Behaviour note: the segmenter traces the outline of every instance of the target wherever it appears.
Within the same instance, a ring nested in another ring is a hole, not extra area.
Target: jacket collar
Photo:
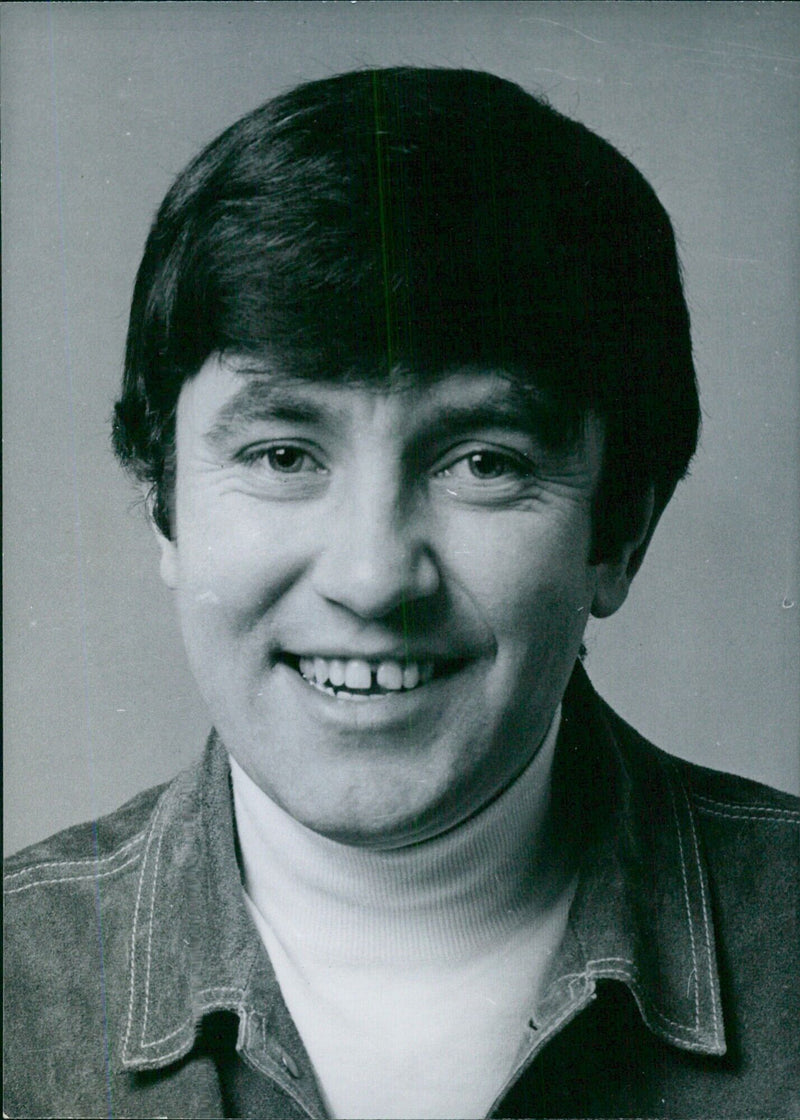
[[[667,1042],[684,1049],[712,1055],[726,1053],[708,880],[680,762],[646,742],[598,697],[579,663],[565,694],[562,730],[556,757],[554,806],[561,835],[572,836],[581,855],[578,889],[570,913],[568,931],[536,1013],[543,1022],[561,1022],[573,1004],[586,1002],[595,992],[598,980],[620,981],[628,986],[649,1029]]]
[[[556,811],[566,835],[580,830],[579,847],[584,854],[568,931],[534,1018],[555,1025],[594,993],[598,979],[622,981],[631,989],[647,1027],[674,1046],[710,1054],[725,1052],[708,887],[691,809],[675,762],[643,741],[598,698],[579,664],[565,694],[554,781]],[[192,1049],[201,1019],[211,1011],[228,1009],[238,1014],[242,1047],[257,1033],[268,1066],[287,1067],[287,1054],[303,1052],[266,954],[245,905],[238,867],[228,764],[224,748],[213,732],[200,765],[180,775],[162,795],[151,819],[144,848],[133,917],[129,971],[129,996],[122,1048],[122,1065],[130,1069],[154,1069],[178,1060]]]
[[[123,1066],[136,1069],[156,1068],[184,1056],[193,1045],[198,1023],[207,1011],[226,1009],[242,1012],[247,994],[274,997],[267,974],[265,990],[253,993],[253,972],[258,973],[259,945],[246,911],[239,885],[227,760],[224,750],[212,733],[200,765],[182,773],[166,788],[151,818],[144,848],[133,917],[129,971],[129,997],[122,1052]]]

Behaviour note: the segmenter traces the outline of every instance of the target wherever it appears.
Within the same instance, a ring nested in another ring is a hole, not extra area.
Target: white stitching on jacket
[[[598,958],[587,961],[586,971],[563,974],[559,979],[570,980],[570,987],[576,979],[596,980],[611,976],[625,978],[630,982],[632,988],[646,1006],[648,1013],[663,1023],[666,1023],[687,1034],[696,1034],[698,1029],[672,1019],[659,1010],[651,1001],[645,998],[638,983],[639,972],[634,962],[626,958],[608,957],[610,958]],[[630,969],[608,967],[608,963],[617,963],[621,965],[631,965]],[[674,1041],[682,1041],[675,1036],[665,1031],[666,1035]],[[592,966],[601,966],[598,970]]]
[[[777,816],[786,816],[790,818],[800,820],[800,810],[767,805],[754,804],[750,805],[739,802],[722,801],[693,791],[692,796],[696,802],[709,805],[714,805],[724,809],[733,809],[747,813],[752,812],[756,813],[763,812]]]
[[[691,911],[686,862],[677,807],[671,775],[668,775],[668,783],[678,841],[684,892],[684,900],[686,909],[693,966],[696,976],[697,974],[697,958]],[[699,987],[695,984],[694,1000],[695,1004],[695,1018],[694,1033],[698,1031],[700,1018],[699,995]]]
[[[787,810],[787,816],[779,816],[764,810],[749,811],[747,806],[736,806],[737,809],[744,809],[744,812],[724,812],[720,810],[709,808],[702,804],[698,804],[697,808],[702,814],[728,819],[758,821],[793,825],[800,824],[800,814],[795,815]]]
[[[243,1004],[243,993],[241,989],[235,988],[209,988],[200,990],[198,996],[206,996],[213,992],[219,992],[230,991],[232,995],[236,997],[236,1010],[241,1015],[246,1013]],[[194,1016],[190,1016],[172,1031],[157,1040],[147,1043],[142,1043],[142,1048],[151,1047],[159,1045],[192,1026],[194,1022]],[[218,997],[214,999],[201,999],[197,1004],[196,1011],[202,1012],[220,1009],[223,1005],[228,1010],[228,1004],[221,1005]],[[184,1048],[184,1042],[166,1054],[158,1054],[155,1058],[146,1060],[166,1062],[179,1055]]]
[[[213,998],[199,998],[193,1010],[200,1011],[214,1010],[229,1006],[230,1001],[222,999],[224,993],[229,993],[235,1000],[238,1010],[243,1012],[243,1004],[244,994],[242,989],[237,987],[212,987],[199,990],[197,997],[210,997],[212,993],[219,993]],[[195,1015],[191,1014],[175,1028],[159,1038],[148,1042],[141,1041],[140,1045],[142,1049],[151,1048],[160,1045],[194,1025]],[[167,1057],[177,1054],[182,1047],[180,1046]]]
[[[157,805],[154,817],[152,821],[142,864],[134,910],[134,919],[131,944],[131,971],[129,1003],[125,1037],[123,1043],[123,1053],[128,1050],[132,1028],[136,973],[136,951],[138,921],[142,890],[150,849],[159,819],[163,814],[163,807],[169,796],[169,791],[175,787],[169,787]]]
[[[55,884],[68,883],[85,880],[93,880],[114,875],[136,863],[139,856],[135,855],[116,867],[93,873],[40,880],[7,889],[3,892],[7,896],[29,890],[33,888]]]
[[[150,905],[150,912],[146,953],[145,1003],[141,1034],[140,1044],[144,1044],[149,1014],[149,1001],[152,948],[152,942],[155,908],[155,902],[161,851],[165,831],[163,825],[160,829],[158,842],[156,850],[155,866],[153,872]]]
[[[717,1000],[712,963],[712,954],[708,918],[708,908],[703,878],[703,869],[701,864],[698,840],[693,818],[692,809],[686,789],[683,785],[681,787],[688,814],[694,851],[703,910],[703,919],[704,935],[706,947],[707,965],[715,1039],[719,1045],[720,1039],[720,1025],[718,1013]],[[699,995],[698,986],[695,982],[695,992]]]
[[[8,882],[19,877],[47,868],[105,864],[118,858],[144,839],[147,830],[144,830],[112,853],[102,857],[88,857],[76,860],[44,861],[5,875],[4,881]]]

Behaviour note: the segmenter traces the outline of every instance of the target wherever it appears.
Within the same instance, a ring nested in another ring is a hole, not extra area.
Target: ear
[[[159,569],[162,580],[170,590],[176,590],[178,583],[178,575],[179,571],[177,542],[165,535],[159,526],[153,512],[154,499],[151,492],[145,498],[149,522],[160,551],[160,560]]]
[[[640,506],[629,538],[621,546],[614,557],[599,562],[595,567],[596,584],[591,613],[598,618],[608,617],[617,611],[625,601],[632,581],[641,564],[658,520],[655,510],[654,489],[651,485]]]

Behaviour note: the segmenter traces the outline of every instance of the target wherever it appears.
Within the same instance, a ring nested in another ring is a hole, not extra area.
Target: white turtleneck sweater
[[[576,883],[545,839],[552,759],[560,716],[560,708],[544,741],[524,773],[483,811],[449,832],[422,843],[387,851],[340,844],[305,828],[267,797],[231,759],[232,779],[246,901],[270,957],[286,1003],[313,1064],[321,1093],[332,1116],[342,1118],[485,1117],[521,1057],[527,1025],[548,962],[561,940]]]

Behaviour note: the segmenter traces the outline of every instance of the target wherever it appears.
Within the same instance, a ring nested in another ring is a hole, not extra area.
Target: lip
[[[413,661],[419,662],[431,661],[437,664],[464,662],[476,659],[476,654],[464,652],[458,650],[445,652],[440,650],[419,648],[410,646],[382,648],[360,648],[356,649],[344,646],[338,647],[328,644],[318,646],[297,648],[283,648],[275,654],[276,660],[288,659],[295,660],[318,657],[328,660],[361,660],[373,663],[392,660],[404,665]]]

